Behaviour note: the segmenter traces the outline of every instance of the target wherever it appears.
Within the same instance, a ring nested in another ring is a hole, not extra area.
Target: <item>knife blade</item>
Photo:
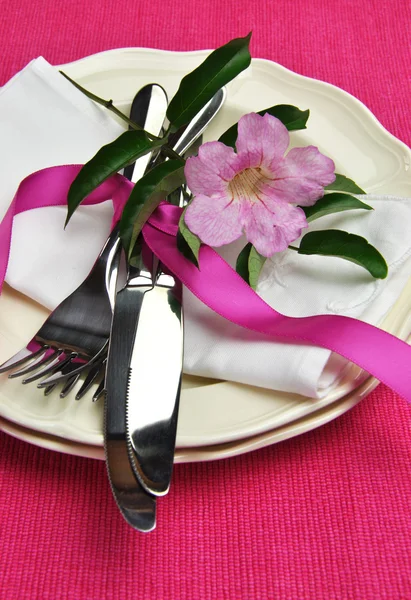
[[[134,338],[134,329],[131,325],[137,320],[145,291],[152,288],[152,282],[150,277],[145,280],[146,285],[135,288],[128,284],[141,279],[140,272],[129,266],[128,283],[116,296],[109,346],[106,374],[106,388],[104,434],[104,442],[108,475],[114,497],[123,516],[129,524],[139,531],[150,531],[155,528],[156,516],[156,499],[141,486],[135,475],[129,460],[129,445],[126,428],[126,395],[127,371]],[[131,118],[154,135],[158,135],[162,127],[167,107],[167,97],[165,91],[159,86],[152,84],[139,91],[132,104]],[[137,181],[143,174],[150,160],[150,155],[139,158],[135,165],[126,168],[125,175],[133,181]]]
[[[157,495],[163,495],[168,492],[172,473],[182,373],[183,351],[183,316],[181,298],[181,283],[172,276],[161,273],[153,288],[147,291],[142,300],[128,376],[127,403],[127,423],[135,460],[134,465],[138,478],[146,490]],[[153,377],[153,365],[158,373],[157,377]],[[130,398],[141,399],[130,403]]]
[[[160,497],[168,492],[171,480],[174,458],[183,362],[183,334],[182,287],[180,282],[170,274],[164,273],[159,265],[157,269],[152,288],[145,293],[142,299],[128,374],[127,399],[127,431],[131,445],[130,459],[140,483],[150,493]],[[183,153],[198,138],[220,109],[225,99],[225,90],[221,90],[216,95],[187,127],[184,133],[186,141],[179,139],[174,148]]]

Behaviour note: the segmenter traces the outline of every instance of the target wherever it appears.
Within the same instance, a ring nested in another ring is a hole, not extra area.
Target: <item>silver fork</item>
[[[85,382],[76,397],[83,395],[103,372],[111,325],[120,255],[120,243],[117,225],[111,233],[97,259],[90,273],[83,283],[56,308],[26,346],[0,366],[0,373],[10,370],[9,378],[24,377],[23,383],[30,383],[57,371],[65,373],[68,377],[61,393],[63,397],[71,391],[86,366],[89,370]],[[55,386],[48,385],[45,389],[46,394],[50,393]]]
[[[36,387],[44,389],[44,393],[47,397],[60,383],[64,383],[60,393],[60,398],[65,398],[72,390],[84,372],[88,373],[87,374],[74,399],[79,401],[90,389],[94,383],[98,382],[98,386],[92,397],[92,402],[96,402],[102,397],[105,392],[105,377],[108,345],[102,348],[97,357],[93,357],[87,362],[79,364],[73,361],[63,361],[53,367],[46,379],[40,382]],[[186,202],[186,197],[189,191],[181,189],[180,194],[179,206],[185,207]],[[153,272],[155,272],[154,281],[159,278],[161,270],[161,265],[155,260],[153,266]],[[200,136],[197,142],[192,149],[186,153],[186,157],[194,153],[202,142],[202,136]],[[46,373],[42,372],[36,379],[40,378]],[[22,383],[28,383],[29,379],[24,379]],[[35,381],[33,376],[30,381]]]
[[[70,356],[58,363],[50,365],[50,369],[45,368],[31,377],[24,379],[22,383],[29,383],[45,376],[47,377],[36,386],[43,389],[46,396],[50,394],[61,382],[63,386],[60,393],[60,398],[65,398],[72,390],[83,373],[88,372],[83,383],[76,394],[75,399],[80,400],[89,390],[94,383],[98,382],[98,386],[92,397],[92,401],[95,402],[101,398],[105,392],[105,387],[104,382],[107,359],[107,355],[108,343],[99,352],[97,356],[91,357],[89,361],[80,364],[73,359],[74,355]],[[202,141],[201,135],[194,146],[186,153],[186,157],[195,153]],[[180,190],[180,206],[185,206],[186,202],[185,197],[189,191]],[[152,270],[156,272],[155,279],[156,281],[160,275],[161,266],[156,260]],[[24,375],[23,370],[11,373],[10,377]],[[0,367],[0,374],[3,368],[8,364],[6,363]]]
[[[41,383],[37,387],[44,387],[45,396],[50,394],[61,380],[64,385],[59,396],[64,397],[71,392],[81,375],[86,374],[85,380],[76,395],[77,401],[89,390],[93,383],[99,381],[99,385],[93,396],[95,402],[104,392],[105,366],[112,319],[121,246],[119,235],[119,224],[113,230],[86,280],[56,308],[26,346],[15,355],[0,366],[0,373],[10,370],[9,378],[23,377],[23,385],[45,378],[52,379]],[[151,157],[143,157],[140,162],[145,164]],[[139,113],[133,117],[140,118]]]

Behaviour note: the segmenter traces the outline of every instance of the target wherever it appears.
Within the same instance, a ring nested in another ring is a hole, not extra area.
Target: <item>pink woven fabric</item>
[[[410,407],[381,385],[375,392],[349,413],[314,432],[257,452],[221,462],[176,466],[171,494],[159,502],[158,529],[150,535],[136,534],[127,527],[116,509],[106,478],[104,464],[42,450],[0,434],[0,478],[0,599],[32,600],[127,598],[172,600],[215,599],[411,599],[411,464]],[[409,29],[411,8],[404,0],[292,1],[263,2],[196,0],[136,2],[95,0],[60,3],[44,0],[31,4],[13,0],[3,3],[1,33],[3,53],[0,68],[0,85],[34,57],[41,54],[52,63],[61,63],[113,47],[144,46],[180,50],[211,48],[253,29],[252,55],[272,59],[300,73],[337,84],[365,102],[388,129],[405,142],[411,145],[411,103]]]

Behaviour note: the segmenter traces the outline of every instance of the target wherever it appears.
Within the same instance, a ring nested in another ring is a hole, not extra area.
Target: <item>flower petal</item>
[[[289,134],[286,128],[280,120],[266,113],[263,117],[255,113],[251,113],[243,116],[239,121],[238,126],[238,135],[236,143],[236,148],[241,160],[241,168],[265,166],[270,172],[276,167],[282,158],[289,144]]]
[[[215,197],[211,198],[204,195],[197,195],[186,209],[185,217],[185,221],[190,230],[200,238],[205,243],[217,247],[231,242],[239,238],[242,234],[242,224],[245,214],[250,210],[248,206],[233,200],[227,196]]]
[[[324,186],[328,185],[335,180],[335,166],[333,161],[329,158],[325,156],[314,146],[310,146],[302,148],[294,148],[289,152],[275,171],[275,178],[269,186],[274,194],[280,196],[285,200],[291,203],[303,206],[309,206],[314,204],[324,193]],[[265,193],[270,196],[269,189],[264,189]]]
[[[252,206],[252,210],[245,225],[245,233],[248,241],[252,243],[260,254],[264,256],[269,257],[275,253],[286,249],[290,243],[297,239],[301,234],[302,229],[306,228],[308,224],[303,210],[285,202],[272,203],[269,208],[262,202],[257,202]]]
[[[209,142],[202,145],[199,149],[198,156],[186,159],[185,174],[188,186],[195,196],[202,194],[209,196],[215,195],[224,195],[229,181],[236,175],[236,169],[237,157],[233,149],[226,146],[219,142]]]

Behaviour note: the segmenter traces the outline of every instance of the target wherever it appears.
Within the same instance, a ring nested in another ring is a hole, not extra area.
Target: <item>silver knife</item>
[[[136,474],[143,487],[149,492],[157,496],[167,494],[170,484],[173,466],[183,362],[183,317],[181,300],[182,290],[181,283],[171,275],[163,272],[160,265],[154,272],[153,287],[142,296],[134,343],[129,367],[127,393],[127,431],[131,443],[130,458]],[[182,154],[201,134],[220,109],[225,99],[225,90],[220,90],[198,116],[187,127],[180,142],[174,149]]]
[[[134,330],[132,326],[138,316],[144,292],[152,287],[151,277],[146,287],[142,286],[136,290],[127,286],[117,293],[111,331],[106,376],[105,422],[104,429],[106,461],[109,479],[113,494],[121,513],[129,524],[140,531],[149,531],[154,529],[156,520],[156,499],[145,491],[137,480],[130,464],[126,428],[126,392],[127,370],[134,337]],[[158,136],[162,127],[167,107],[167,97],[165,91],[159,86],[153,84],[145,87],[136,96],[132,105],[131,118],[153,134]],[[124,174],[136,182],[144,173],[151,157],[147,155],[137,160],[134,168],[127,167]],[[138,272],[130,268],[134,272],[129,272],[129,277],[132,281],[134,276],[139,276]]]

